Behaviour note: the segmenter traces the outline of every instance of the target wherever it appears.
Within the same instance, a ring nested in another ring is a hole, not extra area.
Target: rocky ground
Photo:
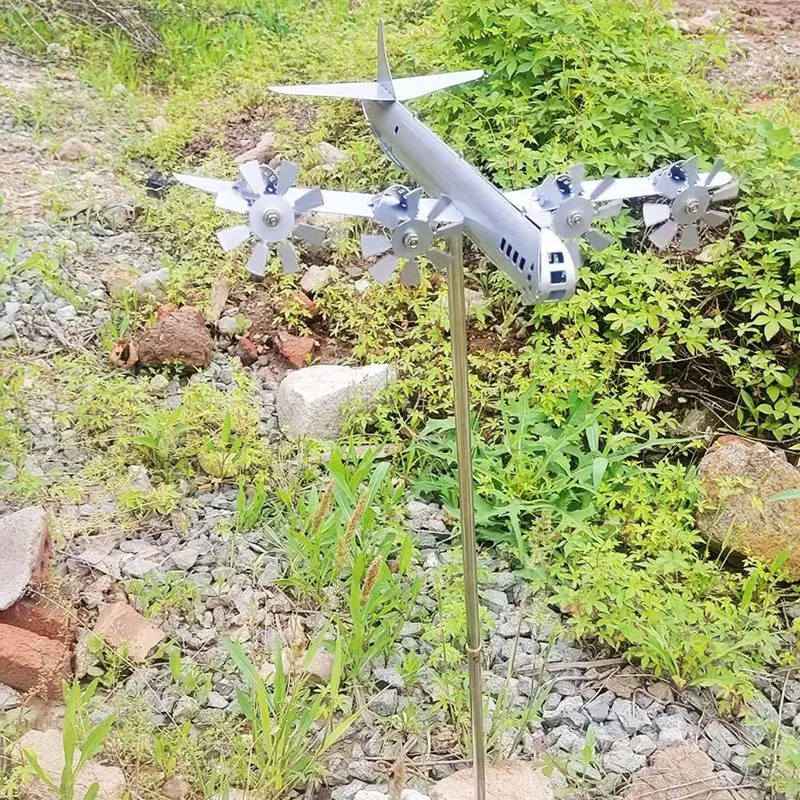
[[[103,676],[108,668],[92,645],[94,630],[114,638],[110,616],[123,613],[133,627],[124,635],[131,659],[120,682],[101,699],[96,715],[130,697],[144,702],[148,723],[156,728],[188,723],[193,731],[210,730],[235,709],[237,681],[220,641],[226,636],[268,652],[276,642],[310,641],[327,621],[316,609],[296,608],[281,582],[289,569],[283,552],[267,531],[245,530],[233,535],[238,489],[228,481],[211,481],[187,489],[171,516],[151,515],[135,526],[118,524],[118,496],[87,470],[96,454],[75,432],[57,423],[65,411],[47,392],[31,389],[31,402],[16,418],[32,444],[24,463],[0,463],[5,482],[36,481],[41,501],[56,519],[55,588],[73,605],[79,638],[74,663],[76,677]],[[800,729],[800,683],[788,673],[758,678],[763,694],[752,702],[740,723],[718,717],[709,698],[698,692],[680,691],[621,661],[583,647],[570,638],[563,618],[494,556],[485,556],[481,596],[490,632],[485,653],[487,705],[496,752],[555,767],[543,792],[639,798],[759,798],[767,794],[760,767],[749,756],[777,723]],[[112,287],[100,275],[124,262],[143,294],[157,290],[163,276],[162,257],[154,240],[133,223],[135,201],[127,182],[112,166],[121,160],[120,140],[92,93],[76,78],[1,52],[0,57],[0,164],[3,227],[21,239],[6,248],[7,276],[0,267],[0,357],[50,376],[66,360],[103,351],[98,334],[113,312]],[[452,548],[451,522],[440,508],[409,500],[404,518],[418,549],[415,571],[426,582],[390,656],[372,663],[360,680],[367,709],[330,758],[319,800],[373,800],[388,797],[401,783],[407,800],[437,794],[436,784],[465,765],[457,731],[443,708],[440,676],[429,665],[437,645],[429,637],[430,622],[437,619],[436,581],[453,578],[459,555]],[[280,390],[273,358],[243,359],[232,324],[216,328],[211,362],[188,379],[162,376],[133,378],[177,409],[188,387],[204,382],[222,392],[233,391],[237,371],[246,372],[263,439],[278,444],[284,437],[279,425]],[[0,720],[9,730],[21,721],[42,729],[58,726],[60,711],[0,685]],[[56,101],[82,122],[67,138],[62,131],[38,131],[18,121],[15,108]],[[184,672],[195,666],[211,679],[201,690],[176,681],[167,659],[136,663],[137,646],[145,656],[161,641],[175,642],[182,655]],[[128,612],[143,599],[124,589],[137,579],[149,586],[175,586],[150,623]],[[796,18],[775,4],[775,13],[786,25],[772,32],[778,49],[791,55],[796,44]],[[176,775],[159,774],[145,785],[175,800],[189,793]],[[128,485],[145,494],[151,489],[149,471],[140,464],[128,464]],[[325,658],[303,667],[321,684],[331,678]],[[129,772],[109,797],[127,787],[137,795],[140,775]],[[296,384],[306,354],[294,362],[280,364]],[[17,497],[0,503],[0,513],[12,512],[24,503]],[[223,300],[223,319],[233,320],[239,307]],[[35,252],[58,256],[58,271],[51,269]],[[408,679],[409,655],[420,661],[413,680]],[[348,377],[337,403],[353,397]],[[73,481],[74,497],[54,490]]]

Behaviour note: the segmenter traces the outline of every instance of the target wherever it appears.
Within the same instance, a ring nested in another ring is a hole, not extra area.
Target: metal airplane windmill
[[[674,162],[645,177],[585,179],[583,165],[576,165],[562,174],[550,176],[539,186],[513,191],[501,191],[410,112],[402,102],[482,77],[482,69],[393,79],[387,60],[382,27],[379,23],[377,80],[367,82],[269,87],[283,94],[358,99],[381,147],[390,160],[413,178],[420,188],[393,186],[377,194],[294,187],[298,167],[285,160],[276,172],[253,161],[242,165],[238,182],[178,173],[176,180],[215,195],[218,208],[247,215],[247,222],[217,231],[221,246],[229,251],[254,238],[246,269],[257,279],[264,276],[271,245],[275,243],[284,272],[297,272],[300,263],[290,240],[295,236],[314,245],[322,242],[326,231],[304,222],[302,215],[315,212],[368,218],[387,228],[388,235],[362,235],[362,252],[366,258],[378,257],[370,272],[379,283],[386,283],[402,263],[401,282],[419,284],[419,256],[447,269],[454,378],[454,400],[459,470],[461,519],[476,798],[485,799],[485,755],[481,691],[481,639],[479,622],[469,415],[467,349],[461,236],[465,234],[484,255],[513,281],[526,303],[565,301],[574,294],[580,260],[579,238],[600,250],[612,240],[592,227],[594,220],[615,216],[627,201],[643,200],[642,212],[650,243],[665,250],[677,236],[680,248],[691,251],[699,246],[699,224],[715,229],[730,216],[710,205],[734,199],[739,189],[718,158],[708,173],[698,173],[698,157]],[[437,238],[449,241],[449,253],[435,247]]]

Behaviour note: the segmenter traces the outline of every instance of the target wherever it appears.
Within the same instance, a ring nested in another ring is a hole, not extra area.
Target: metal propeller
[[[585,170],[584,165],[576,164],[562,174],[548,176],[545,180],[535,191],[536,198],[542,209],[550,212],[550,228],[565,241],[576,264],[580,265],[580,255],[577,239],[582,238],[598,251],[611,245],[612,238],[591,227],[595,218],[611,218],[620,212],[623,204],[621,200],[615,200],[602,204],[602,195],[614,184],[614,178],[607,176],[601,180],[587,198],[582,193]]]
[[[698,169],[698,156],[676,162],[655,173],[651,178],[658,193],[671,202],[665,203],[644,203],[643,208],[644,225],[649,229],[648,238],[657,249],[665,250],[679,234],[679,246],[682,251],[696,250],[701,246],[698,225],[700,221],[709,228],[717,228],[730,219],[730,213],[710,208],[711,204],[735,199],[738,195],[738,183],[732,182],[712,192],[708,188],[723,166],[723,160],[717,157],[703,184],[699,182]]]
[[[420,284],[419,257],[423,256],[441,268],[446,268],[450,262],[450,255],[433,246],[434,238],[454,229],[456,224],[434,229],[435,219],[452,203],[445,195],[438,199],[425,217],[420,214],[420,203],[422,189],[407,190],[403,187],[393,187],[375,198],[373,205],[373,218],[390,229],[390,235],[378,234],[361,234],[361,252],[365,258],[380,257],[370,270],[372,277],[381,284],[386,284],[397,268],[401,259],[406,260],[400,275],[401,284],[416,286]]]
[[[277,172],[255,161],[250,161],[240,165],[241,179],[227,184],[198,176],[175,176],[183,183],[217,193],[216,206],[221,209],[247,215],[247,222],[217,230],[217,238],[224,250],[232,251],[254,237],[256,241],[246,264],[247,271],[255,278],[263,278],[270,255],[270,245],[275,243],[283,271],[289,275],[301,269],[297,254],[289,240],[293,235],[314,246],[319,246],[324,239],[325,230],[299,221],[299,215],[323,204],[323,197],[319,188],[310,189],[291,200],[285,196],[292,187],[298,173],[297,165],[289,161],[282,162]]]

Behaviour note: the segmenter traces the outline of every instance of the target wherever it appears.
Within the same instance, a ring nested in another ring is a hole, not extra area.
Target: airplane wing
[[[581,184],[581,194],[592,199],[592,201],[602,203],[614,201],[623,201],[657,196],[661,194],[650,177],[635,177],[631,178],[619,178],[607,183],[607,187],[596,196],[594,194],[605,180],[583,180]],[[537,199],[538,186],[524,189],[507,191],[503,192],[504,196],[517,207],[530,213],[536,218],[543,210]],[[735,180],[731,174],[720,170],[712,175],[706,188],[710,189],[717,188],[731,184]],[[699,173],[697,177],[700,184],[705,186],[710,173]]]
[[[309,210],[309,214],[330,214],[338,216],[350,216],[374,220],[374,201],[378,195],[369,193],[331,190],[321,190],[322,203]],[[175,173],[174,177],[177,181],[219,197],[230,195],[233,182],[214,178]],[[433,221],[443,223],[456,223],[461,221],[462,217],[451,204],[444,207],[440,203]],[[436,198],[420,198],[419,203],[419,215],[427,219],[438,202]],[[311,190],[307,188],[293,186],[286,191],[284,197],[292,204]],[[229,210],[239,210],[224,204],[224,200],[218,205]]]

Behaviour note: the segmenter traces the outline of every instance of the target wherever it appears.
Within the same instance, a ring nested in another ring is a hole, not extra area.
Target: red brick
[[[39,635],[15,626],[0,624],[0,682],[22,691],[34,690],[38,693],[46,693],[49,697],[60,696],[62,680],[67,680],[70,676],[70,655],[67,646],[61,642]]]
[[[300,368],[307,366],[314,349],[317,343],[312,337],[306,336],[294,336],[283,330],[279,330],[276,334],[275,341],[279,351],[293,366]]]
[[[0,625],[9,625],[27,630],[38,635],[68,643],[74,639],[77,621],[71,611],[58,603],[46,597],[27,597],[21,599],[4,611],[0,611]]]
[[[126,647],[128,656],[135,661],[143,661],[152,649],[165,638],[166,634],[126,603],[118,602],[105,605],[101,610],[94,628],[94,633],[101,637],[106,643],[115,648]]]

